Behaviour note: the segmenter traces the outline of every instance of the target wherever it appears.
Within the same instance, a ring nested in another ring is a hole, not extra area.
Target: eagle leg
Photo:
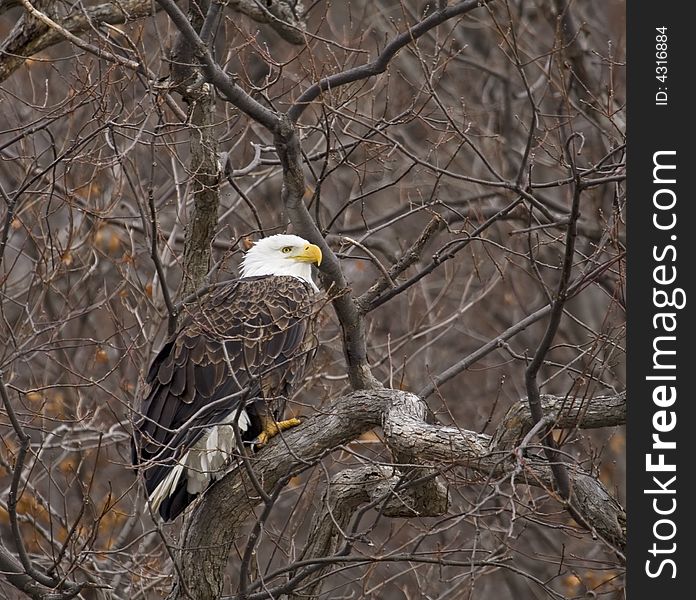
[[[263,431],[250,443],[255,447],[259,447],[265,445],[271,439],[276,436],[279,432],[284,431],[301,424],[300,418],[292,418],[278,422],[270,418],[263,418]]]

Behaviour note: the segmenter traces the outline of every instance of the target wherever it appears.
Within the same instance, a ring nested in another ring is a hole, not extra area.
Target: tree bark
[[[497,447],[495,440],[512,439],[499,431],[490,436],[456,428],[426,423],[421,416],[425,414],[423,401],[411,393],[388,389],[359,390],[336,400],[329,410],[308,418],[304,423],[273,440],[254,457],[253,466],[256,478],[268,493],[289,477],[310,468],[337,447],[347,443],[376,426],[382,426],[389,449],[398,454],[416,456],[432,469],[454,465],[467,467],[480,474],[482,482],[492,477],[499,478],[509,477],[519,484],[552,488],[552,473],[546,460],[537,457],[521,458],[509,448]],[[182,533],[182,550],[178,557],[182,580],[177,580],[169,596],[169,600],[185,600],[187,589],[193,591],[197,600],[217,600],[223,592],[224,572],[231,546],[260,500],[248,475],[243,468],[238,468],[209,489],[194,509]],[[626,544],[625,511],[596,478],[576,467],[569,470],[577,507],[597,535],[622,552]],[[569,410],[566,399],[544,396],[549,414],[564,426],[588,428],[619,424],[625,420],[626,396],[618,395],[607,404],[607,397],[588,399],[582,411]],[[340,517],[337,522],[341,527],[360,504],[374,499],[379,489],[387,490],[397,482],[381,470],[342,475],[349,485],[326,506]],[[319,517],[306,555],[336,548],[339,532],[326,526],[327,507]],[[514,406],[499,426],[504,429],[511,427],[518,434],[531,424],[522,399]],[[418,498],[419,490],[409,489],[408,498]],[[440,510],[445,511],[448,503],[440,501]],[[431,480],[425,480],[422,485],[432,486]],[[279,588],[276,593],[293,591]],[[316,568],[306,576],[316,574]],[[399,510],[395,515],[404,516]]]
[[[0,82],[4,81],[30,57],[55,44],[64,41],[64,37],[58,32],[30,16],[25,14],[20,16],[12,30],[0,48]],[[80,8],[60,19],[60,25],[69,32],[78,35],[102,23],[121,24],[153,14],[153,2],[149,0],[121,0],[117,2],[107,2],[93,6]],[[33,5],[40,9],[45,6],[49,15],[51,2],[46,1],[40,2],[34,1]],[[17,1],[0,4],[0,13],[19,4]]]
[[[196,47],[184,34],[179,33],[172,54],[172,65],[171,74],[172,82],[190,108],[189,131],[189,188],[193,203],[186,229],[184,248],[183,274],[179,292],[181,298],[192,293],[203,285],[210,268],[212,242],[217,231],[219,200],[220,169],[218,153],[219,146],[215,131],[215,88],[208,83],[203,83],[200,68],[196,66]],[[211,4],[206,0],[195,0],[190,3],[189,20],[195,31],[200,32]]]
[[[180,296],[185,297],[203,285],[210,268],[211,248],[217,229],[219,201],[219,188],[220,174],[218,160],[218,142],[215,135],[214,122],[215,107],[214,90],[205,83],[203,90],[198,94],[192,109],[190,139],[190,159],[189,166],[191,179],[190,183],[193,206],[187,226],[184,250],[184,268]]]

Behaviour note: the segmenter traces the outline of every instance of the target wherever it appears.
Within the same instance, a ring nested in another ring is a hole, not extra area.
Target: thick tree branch
[[[189,163],[189,188],[194,203],[187,226],[184,247],[184,269],[180,290],[180,296],[186,296],[202,286],[210,269],[212,242],[217,231],[219,202],[220,170],[218,159],[218,141],[215,129],[215,91],[210,84],[188,87],[197,76],[198,70],[193,64],[197,45],[209,43],[209,35],[219,14],[220,4],[216,2],[210,3],[206,16],[202,12],[207,2],[193,2],[189,25],[202,33],[194,43],[183,32],[179,33],[176,46],[178,54],[174,57],[180,61],[172,64],[172,75],[183,97],[191,106],[189,137],[190,158]]]
[[[407,414],[400,405],[420,401],[415,395],[402,394],[388,408],[383,427],[387,442],[392,448],[414,453],[422,460],[431,461],[439,465],[455,463],[469,467],[487,478],[496,476],[501,477],[514,473],[518,468],[517,461],[507,460],[510,451],[501,451],[491,443],[491,437],[454,427],[431,425]],[[577,494],[575,508],[582,522],[618,550],[623,551],[626,539],[624,510],[611,496],[598,480],[578,468],[572,468],[566,465],[572,494]],[[523,460],[522,467],[526,476],[524,483],[543,487],[548,490],[553,489],[554,477],[551,469],[554,465],[546,461],[528,458]],[[566,422],[564,416],[566,401],[548,403],[550,419]],[[588,401],[592,406],[591,412],[604,413],[603,398]],[[616,424],[614,413],[615,407],[610,407],[607,417],[607,424]],[[595,418],[586,422],[587,426],[596,426],[599,421]],[[506,438],[503,433],[497,432],[493,439]],[[622,400],[624,415],[621,421],[625,422],[625,396]],[[523,427],[530,427],[534,424],[528,421]],[[505,427],[509,424],[504,420],[500,427]],[[585,423],[581,420],[576,426],[581,427]]]
[[[26,59],[49,47],[66,40],[65,32],[76,36],[102,24],[121,24],[151,15],[153,4],[151,0],[122,0],[118,2],[108,2],[88,7],[81,6],[60,21],[60,27],[63,31],[43,21],[22,15],[0,48],[0,81],[4,80],[18,68],[23,65]],[[21,4],[20,0],[16,0],[13,5]]]
[[[549,415],[554,428],[563,429],[577,428],[588,429],[624,425],[626,417],[626,392],[613,395],[595,397],[591,399],[571,397],[562,397],[545,394],[540,396],[542,410],[544,415]],[[513,405],[508,411],[492,437],[491,446],[497,450],[512,449],[533,427],[535,423],[526,397]]]
[[[527,457],[520,466],[515,454],[492,444],[493,440],[509,439],[498,431],[493,437],[457,428],[428,424],[422,420],[424,406],[420,398],[407,392],[387,389],[359,390],[339,399],[326,412],[309,417],[302,425],[273,440],[254,457],[254,467],[257,478],[268,493],[281,479],[311,467],[334,449],[355,439],[362,433],[381,425],[388,445],[394,452],[417,457],[432,469],[455,465],[465,466],[479,473],[483,482],[492,477],[516,477],[516,481],[551,489],[552,475],[547,461]],[[231,546],[259,500],[245,470],[237,469],[208,490],[193,512],[182,535],[181,571],[188,588],[200,591],[199,600],[216,600],[222,591],[223,574]],[[569,470],[578,509],[601,537],[622,550],[625,543],[625,515],[622,508],[595,478],[577,468]],[[606,410],[606,398],[588,399],[584,410],[568,411],[566,400],[547,397],[548,414],[558,418],[558,422],[570,426],[573,415],[581,419],[573,426],[592,427],[621,422],[625,419],[625,396],[621,395]],[[516,433],[531,425],[522,409],[515,418],[504,421],[501,427],[513,426]],[[347,508],[375,497],[354,489],[346,492]],[[323,530],[315,534],[323,539],[316,545],[331,544],[335,532]],[[183,588],[177,582],[170,596],[172,600],[185,599]],[[444,510],[447,504],[437,504]],[[525,478],[518,475],[521,468]],[[361,477],[359,473],[347,477]]]
[[[22,566],[7,549],[0,545],[0,570],[2,574],[13,586],[22,591],[32,598],[38,600],[45,598],[52,590],[36,582],[33,578],[26,574]]]
[[[372,465],[342,471],[332,478],[321,501],[322,511],[319,517],[314,519],[314,525],[298,561],[304,561],[331,556],[346,556],[351,550],[360,516],[373,507],[388,517],[440,516],[446,512],[448,505],[447,487],[439,481],[434,487],[435,493],[426,495],[422,493],[422,484],[410,485],[395,467]],[[323,578],[333,567],[329,564],[322,568],[312,567],[307,582],[289,597],[297,600],[317,597]],[[351,520],[357,511],[358,521],[349,528]],[[426,481],[436,481],[435,477],[428,477]],[[367,503],[358,513],[358,507]],[[291,573],[291,578],[297,574]]]
[[[157,2],[167,13],[179,31],[192,46],[193,54],[200,61],[205,80],[215,86],[226,99],[250,117],[272,132],[277,131],[280,125],[280,119],[276,114],[255,100],[234,82],[234,78],[226,73],[215,60],[208,47],[206,41],[202,40],[187,17],[173,0],[157,0]]]
[[[217,600],[222,590],[223,574],[230,548],[239,529],[243,526],[255,507],[254,488],[244,469],[238,469],[210,488],[187,522],[182,537],[181,571],[188,587],[199,592],[199,600]],[[380,423],[382,410],[391,396],[397,392],[390,390],[357,391],[334,402],[329,412],[307,419],[302,426],[291,430],[276,438],[255,457],[254,467],[259,480],[269,492],[280,479],[291,473],[299,472],[313,465],[335,447],[349,442]],[[169,598],[180,600],[186,598],[184,589],[177,582]]]
[[[322,273],[334,298],[333,305],[342,327],[343,345],[350,381],[354,389],[365,389],[375,387],[379,385],[371,373],[367,359],[367,349],[364,319],[360,313],[342,272],[338,259],[328,245],[308,211],[304,203],[305,182],[300,145],[294,124],[286,117],[282,116],[282,125],[276,133],[275,144],[283,169],[283,181],[282,200],[296,232],[321,248],[323,256]]]
[[[104,50],[99,47],[84,41],[43,12],[39,10],[28,0],[20,0],[23,6],[32,17],[38,20],[52,31],[66,40],[71,42],[78,47],[101,58],[139,72],[146,73],[138,62]]]
[[[305,25],[300,16],[296,14],[293,3],[286,0],[276,0],[272,2],[260,2],[256,0],[229,0],[229,6],[260,23],[268,23],[280,37],[293,44],[302,44],[306,42],[304,33]]]

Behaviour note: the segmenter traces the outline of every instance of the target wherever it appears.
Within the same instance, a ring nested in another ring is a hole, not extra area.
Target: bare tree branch
[[[10,35],[3,43],[0,54],[0,81],[4,80],[25,63],[26,59],[66,39],[74,41],[76,36],[102,24],[121,24],[150,15],[153,7],[151,0],[122,0],[118,2],[106,2],[94,6],[82,7],[69,14],[58,23],[50,19],[41,19],[38,14],[31,13],[39,20],[20,17]],[[33,5],[23,0],[16,0],[12,5],[23,4],[29,10],[35,10]],[[119,60],[110,53],[108,60]],[[125,65],[134,68],[139,68],[137,64]],[[90,52],[94,53],[94,47],[90,46]],[[2,8],[10,8],[9,4]]]
[[[283,478],[309,468],[333,449],[350,441],[375,426],[382,426],[388,444],[395,452],[416,456],[432,465],[464,465],[480,473],[485,478],[516,474],[518,466],[513,454],[491,447],[491,437],[457,428],[426,424],[422,419],[422,400],[410,393],[383,389],[356,392],[336,400],[329,412],[308,418],[301,427],[289,431],[256,454],[254,467],[266,490],[270,490]],[[199,591],[201,600],[217,598],[221,593],[224,568],[231,545],[256,503],[248,477],[243,469],[237,469],[208,491],[187,522],[183,539],[184,552],[180,556],[182,573],[189,587]],[[574,490],[578,497],[578,510],[583,512],[583,517],[606,539],[621,549],[625,543],[625,516],[622,509],[597,480],[578,469],[569,472]],[[524,484],[550,487],[554,478],[547,462],[527,457],[522,467]],[[574,423],[576,427],[600,426],[605,405],[602,398],[587,401],[590,407],[584,414],[594,414],[593,419]],[[369,493],[352,488],[340,502],[345,515],[369,497]],[[549,400],[547,406],[551,415],[568,425],[572,414],[564,410],[565,404],[562,399]],[[317,550],[330,542],[336,532],[321,526],[315,533]],[[169,598],[173,600],[186,597],[176,584]],[[607,422],[616,425],[615,408],[611,408]],[[360,479],[367,472],[358,472],[347,477]],[[625,412],[625,396],[619,401]],[[507,439],[500,432],[494,439]],[[512,422],[504,421],[502,426],[507,427]]]
[[[303,15],[296,14],[298,3],[284,0],[263,3],[252,0],[230,0],[228,5],[260,23],[268,23],[280,37],[293,44],[301,44],[305,43]]]
[[[7,508],[15,546],[19,557],[18,562],[4,547],[0,546],[0,566],[10,582],[34,598],[43,600],[49,597],[55,597],[59,600],[67,600],[77,595],[85,586],[53,577],[36,566],[27,551],[18,518],[17,505],[21,496],[20,485],[22,483],[25,461],[31,445],[31,437],[26,432],[16,415],[8,394],[2,371],[0,371],[0,399],[20,444],[13,467],[12,479],[7,500]]]
[[[532,359],[525,372],[525,382],[532,417],[535,425],[545,417],[541,404],[539,385],[537,379],[539,371],[548,353],[559,326],[567,300],[575,254],[575,245],[577,234],[577,221],[579,217],[580,201],[583,190],[580,177],[575,166],[575,159],[570,148],[578,134],[574,134],[565,141],[566,154],[575,180],[572,204],[566,236],[564,256],[556,293],[552,299],[549,320],[546,330]],[[581,525],[592,527],[584,521],[584,516],[573,507],[572,485],[557,444],[551,433],[553,427],[549,425],[541,433],[540,438],[545,447],[545,452],[551,467],[560,496],[567,504],[569,512]]]
[[[308,105],[323,92],[346,84],[365,79],[384,72],[387,66],[399,50],[448,20],[466,13],[485,4],[488,0],[467,0],[448,6],[441,6],[427,17],[390,41],[376,59],[365,65],[359,66],[324,78],[304,91],[289,110],[287,114],[292,121],[297,121]]]

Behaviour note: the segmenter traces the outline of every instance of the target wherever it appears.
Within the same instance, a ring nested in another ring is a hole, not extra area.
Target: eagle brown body
[[[235,442],[234,431],[237,427],[243,441],[250,442],[266,431],[269,424],[282,419],[285,403],[296,388],[317,346],[314,327],[319,304],[313,285],[297,277],[272,275],[244,278],[232,282],[185,309],[186,316],[178,332],[167,341],[154,360],[147,376],[140,414],[135,426],[133,461],[143,470],[147,493],[153,508],[166,520],[173,520],[215,479],[223,475],[240,451]]]

